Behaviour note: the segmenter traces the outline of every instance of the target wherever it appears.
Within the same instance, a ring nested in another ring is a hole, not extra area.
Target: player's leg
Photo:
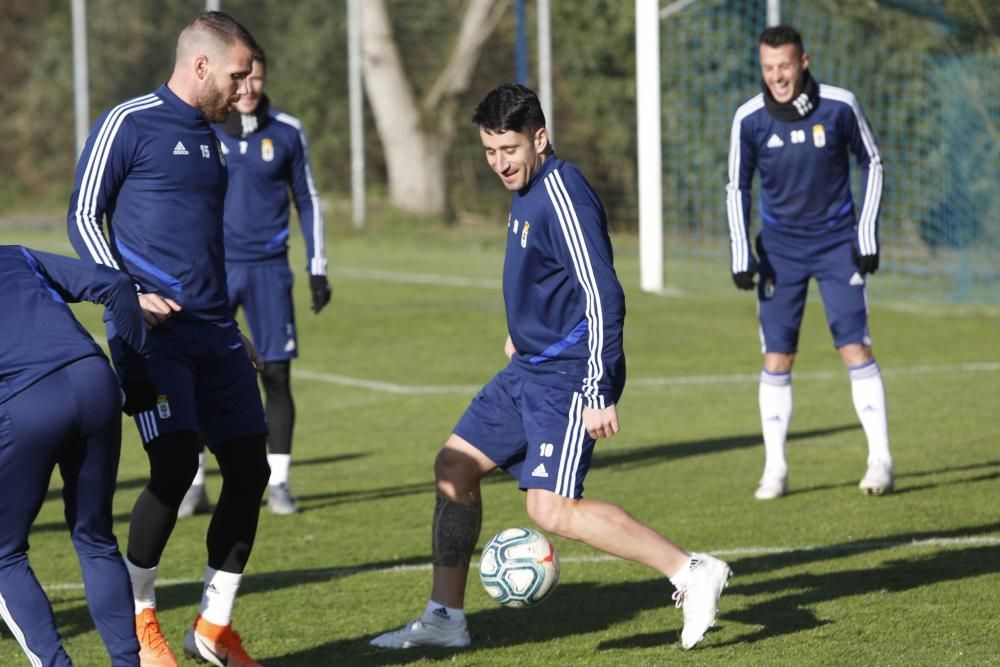
[[[296,412],[291,390],[290,363],[299,354],[292,295],[294,276],[287,263],[282,260],[254,266],[249,272],[245,290],[244,311],[255,344],[265,363],[261,376],[265,400],[265,410],[268,426],[268,463],[271,469],[271,475],[268,481],[268,510],[279,515],[295,514],[298,510],[297,503],[289,488],[289,475],[292,453],[292,441]]]
[[[848,371],[851,383],[852,402],[867,439],[868,451],[866,474],[858,486],[867,494],[880,494],[892,492],[894,485],[893,461],[889,445],[885,391],[880,369],[873,355],[868,327],[868,314],[865,278],[856,272],[850,253],[852,241],[848,240],[831,251],[824,260],[820,286],[830,330],[836,347]]]
[[[471,643],[464,612],[464,600],[470,561],[479,536],[482,518],[480,479],[497,466],[478,449],[456,434],[451,434],[435,460],[437,491],[432,527],[432,553],[433,575],[431,594],[422,615],[399,630],[385,633],[373,639],[372,645],[387,648],[410,648],[420,646],[462,647]]]
[[[160,628],[156,615],[155,585],[160,559],[177,520],[178,508],[196,472],[201,444],[196,407],[195,371],[196,359],[203,344],[197,330],[199,324],[175,320],[171,320],[149,331],[149,367],[159,395],[156,407],[133,416],[149,461],[150,479],[133,506],[126,552],[126,564],[132,585],[136,625],[143,666],[152,665],[175,666],[177,662]]]
[[[118,381],[104,359],[93,357],[78,362],[66,368],[68,388],[74,397],[78,424],[78,440],[62,452],[59,463],[62,479],[65,516],[80,563],[88,606],[96,627],[108,651],[113,666],[124,667],[138,664],[140,648],[136,638],[135,618],[129,577],[112,528],[112,504],[118,468],[121,443],[121,420]]]
[[[61,374],[57,372],[0,404],[0,539],[0,615],[31,663],[62,667],[72,664],[62,646],[50,604],[29,565],[27,554],[29,530],[43,503],[58,451],[71,440],[74,427],[68,394],[61,382]]]
[[[184,639],[184,654],[195,659],[225,664],[231,667],[250,667],[258,665],[243,649],[241,638],[232,628],[232,610],[255,539],[262,497],[269,475],[266,457],[266,425],[255,373],[242,346],[238,328],[232,323],[226,327],[216,327],[205,332],[212,338],[210,354],[203,361],[197,383],[198,420],[217,460],[222,478],[222,485],[207,535],[208,561],[205,571],[205,582],[199,613]]]
[[[523,393],[522,408],[528,444],[519,476],[520,487],[527,490],[527,513],[542,529],[565,538],[577,540],[610,554],[647,565],[667,576],[678,590],[677,599],[684,607],[685,623],[681,638],[685,649],[694,646],[715,621],[718,599],[730,575],[728,565],[705,554],[690,554],[613,503],[583,498],[583,485],[593,454],[595,442],[584,429],[584,400],[579,393],[564,391],[527,382]]]
[[[758,288],[758,311],[762,346],[764,357],[758,390],[758,400],[765,451],[765,464],[755,496],[759,499],[772,499],[785,495],[788,490],[788,467],[785,452],[788,431],[793,412],[792,383],[792,372],[808,288],[809,272],[808,265],[795,256],[795,252],[779,242],[760,235],[756,241],[760,260],[760,278]]]
[[[136,631],[140,644],[140,655],[143,667],[174,667],[178,663],[160,627],[156,614],[156,598],[155,587],[160,559],[175,525],[179,506],[196,471],[200,441],[196,430],[168,432],[144,443],[150,469],[150,480],[140,493],[132,509],[125,563],[132,586]],[[136,422],[155,419],[146,414],[136,416]]]
[[[269,427],[267,460],[271,470],[268,486],[268,509],[273,513],[281,515],[293,514],[298,511],[297,503],[289,488],[289,473],[291,462],[292,439],[295,417],[295,406],[291,392],[290,371],[290,360],[265,362],[261,377],[265,395],[265,412]]]
[[[437,456],[434,465],[437,493],[432,529],[433,580],[430,597],[422,615],[401,629],[379,635],[371,641],[372,645],[389,648],[406,648],[429,645],[455,647],[469,645],[470,638],[464,614],[464,599],[470,560],[478,540],[482,518],[480,480],[498,465],[495,460],[506,462],[523,460],[524,432],[516,403],[522,381],[513,382],[507,373],[501,372],[491,380],[473,400]]]

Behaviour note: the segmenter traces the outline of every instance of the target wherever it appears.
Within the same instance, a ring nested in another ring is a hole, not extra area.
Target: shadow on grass
[[[733,560],[732,566],[736,574],[754,574],[799,566],[819,561],[826,561],[855,556],[859,554],[911,545],[915,542],[928,541],[928,546],[934,546],[934,540],[950,540],[988,536],[1000,531],[1000,521],[986,524],[945,529],[932,529],[925,531],[916,531],[884,536],[877,538],[868,538],[811,548],[744,558]],[[737,590],[731,587],[730,591]]]
[[[474,664],[473,653],[478,650],[545,643],[555,639],[601,632],[614,625],[625,622],[648,610],[660,608],[673,612],[669,586],[665,580],[657,580],[610,584],[578,583],[561,585],[554,596],[538,607],[514,610],[499,607],[473,613],[468,617],[474,645],[469,649],[420,648],[404,650],[380,649],[370,646],[369,642],[375,635],[338,640],[285,655],[261,658],[270,667],[305,667],[344,664],[359,666],[403,665],[449,659],[453,656],[467,654]],[[669,645],[678,641],[681,617],[679,612],[664,620],[673,627],[662,632],[642,637],[641,642],[613,648],[632,649],[640,646]],[[387,627],[376,630],[376,634],[397,628]],[[409,619],[400,618],[399,627]]]
[[[993,480],[1000,478],[1000,460],[993,460],[984,462],[957,466],[951,466],[922,471],[898,472],[895,475],[896,484],[893,492],[895,496],[946,486]],[[859,482],[852,480],[842,482],[822,484],[799,488],[792,488],[786,496],[820,492],[843,488],[856,487]],[[994,468],[998,469],[979,475],[948,480],[919,482],[910,484],[908,480],[960,472],[969,472]]]
[[[1000,569],[1000,546],[983,546],[963,549],[949,549],[928,555],[889,561],[877,567],[821,574],[806,573],[766,580],[755,584],[730,586],[726,595],[768,596],[766,600],[752,604],[741,610],[722,614],[722,619],[763,627],[755,632],[715,645],[720,646],[752,643],[766,639],[806,631],[837,621],[817,618],[814,608],[817,604],[841,598],[882,593],[896,593],[934,584],[997,573]],[[788,589],[797,592],[783,595]],[[986,528],[997,529],[995,524]]]
[[[688,457],[719,453],[751,447],[763,447],[761,434],[754,434],[656,445],[624,450],[617,450],[613,453],[598,449],[594,457],[593,468],[614,467],[630,468],[642,466],[651,461],[669,461]],[[799,432],[791,432],[788,436],[789,441],[813,439],[859,429],[860,425],[852,424]]]

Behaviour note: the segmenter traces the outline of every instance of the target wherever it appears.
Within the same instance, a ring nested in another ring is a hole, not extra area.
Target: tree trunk
[[[419,102],[403,67],[398,48],[394,40],[384,0],[364,0],[361,11],[364,82],[387,164],[390,199],[393,205],[405,211],[423,215],[445,215],[448,208],[446,163],[454,136],[456,105],[455,99],[468,89],[476,63],[486,40],[501,18],[510,0],[472,0],[463,19],[461,30],[448,63],[423,99]]]

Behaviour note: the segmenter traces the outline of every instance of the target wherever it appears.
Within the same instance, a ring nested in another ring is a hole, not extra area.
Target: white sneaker
[[[267,508],[271,513],[279,515],[286,515],[295,514],[299,511],[296,499],[291,493],[287,483],[283,483],[276,485],[269,485],[268,492]]]
[[[859,484],[859,488],[867,495],[880,495],[890,493],[894,490],[894,473],[892,464],[879,460],[869,464],[865,475]]]
[[[204,514],[209,512],[211,508],[210,502],[204,485],[191,485],[185,494],[178,509],[178,518],[184,518],[199,514]]]
[[[451,630],[421,619],[416,619],[399,630],[385,633],[371,640],[370,645],[386,648],[410,648],[424,646],[453,647],[461,647],[468,646],[471,641],[466,622],[463,618],[461,625]]]
[[[693,648],[703,637],[707,630],[715,624],[718,607],[718,601],[732,574],[731,570],[725,562],[705,554],[693,553],[693,562],[684,583],[677,588],[672,597],[675,601],[675,606],[683,608],[684,623],[681,635],[682,646],[685,650]]]
[[[787,474],[783,475],[770,475],[766,472],[761,478],[757,489],[754,494],[756,499],[761,500],[766,500],[778,498],[788,493],[788,481]]]

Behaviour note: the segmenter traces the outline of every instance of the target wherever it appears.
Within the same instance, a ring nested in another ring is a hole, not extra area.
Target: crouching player
[[[127,276],[110,268],[15,246],[0,246],[0,312],[4,313],[0,334],[0,613],[32,665],[61,666],[72,665],[60,641],[51,606],[27,562],[28,533],[44,501],[53,469],[58,465],[62,476],[65,517],[81,566],[88,607],[114,667],[139,666],[139,646],[136,636],[129,576],[112,530],[112,501],[119,462],[122,407],[129,415],[154,406],[155,390],[144,367],[145,326],[134,289]],[[105,305],[129,364],[121,364],[125,401],[122,406],[122,389],[101,349],[75,319],[66,303],[83,300]]]

